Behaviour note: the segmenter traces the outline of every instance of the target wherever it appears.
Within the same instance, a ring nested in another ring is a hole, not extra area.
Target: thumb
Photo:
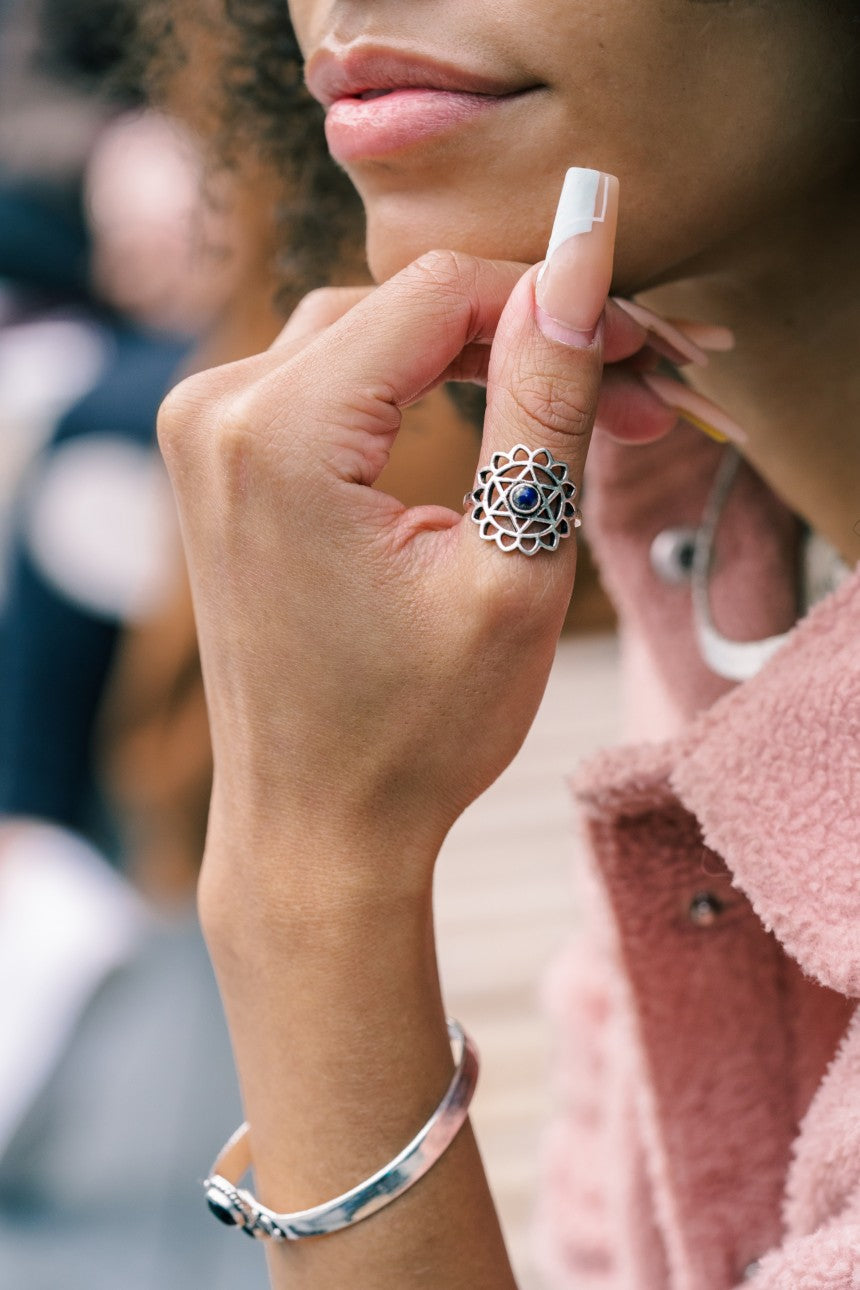
[[[547,571],[569,590],[575,564],[575,543],[565,543],[577,520],[574,511],[598,401],[603,361],[603,313],[611,281],[618,202],[618,179],[594,170],[574,169],[567,172],[544,265],[525,274],[513,291],[500,320],[489,361],[487,410],[479,472],[468,511],[477,526],[472,551],[482,562],[503,560],[500,551],[508,552],[509,577],[525,575],[523,555],[540,555],[541,576],[531,567],[527,576],[543,584]]]

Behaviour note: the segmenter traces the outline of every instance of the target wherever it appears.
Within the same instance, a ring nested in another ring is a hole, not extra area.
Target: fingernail
[[[673,362],[680,365],[688,361],[701,366],[707,365],[709,359],[703,349],[669,321],[639,303],[617,296],[612,298],[616,304],[650,332],[652,347]]]
[[[735,335],[731,328],[722,325],[701,323],[690,320],[684,320],[680,322],[676,319],[676,325],[683,329],[683,333],[691,340],[705,350],[716,352],[728,352],[735,348],[736,341]]]
[[[579,348],[590,345],[605,305],[611,281],[618,208],[619,183],[615,177],[592,169],[570,168],[566,174],[544,263],[536,282],[536,319],[540,328],[549,338]]]
[[[743,429],[717,405],[685,384],[659,373],[643,372],[638,377],[665,403],[677,411],[679,415],[715,439],[726,439],[741,445],[747,442],[747,436]]]

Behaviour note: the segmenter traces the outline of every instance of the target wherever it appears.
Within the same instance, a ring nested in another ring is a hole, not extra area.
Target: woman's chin
[[[415,252],[413,246],[393,246],[383,238],[372,238],[368,230],[367,245],[367,263],[374,282],[380,283],[395,275],[424,251],[431,248],[424,247]]]
[[[445,249],[489,259],[514,261],[526,264],[534,263],[543,257],[547,232],[543,221],[535,222],[534,211],[526,212],[524,219],[509,218],[499,220],[497,212],[488,213],[466,208],[463,203],[446,210],[441,203],[390,198],[376,206],[369,204],[367,211],[367,259],[373,278],[377,281],[385,280],[428,251]]]
[[[446,249],[484,258],[531,265],[543,259],[552,215],[543,219],[538,204],[524,203],[521,211],[513,201],[501,210],[498,201],[485,204],[435,201],[424,193],[419,199],[408,194],[389,196],[380,202],[367,202],[367,261],[374,281],[385,281],[428,251]],[[646,245],[646,239],[639,237],[637,227],[628,227],[617,243],[613,292],[629,294],[660,282],[674,280],[678,275],[676,267],[667,261],[664,246]]]

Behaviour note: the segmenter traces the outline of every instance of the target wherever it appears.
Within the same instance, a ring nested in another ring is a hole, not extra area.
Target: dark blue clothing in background
[[[7,569],[7,596],[0,612],[0,813],[37,817],[81,832],[103,847],[108,841],[100,822],[92,775],[92,735],[100,700],[122,626],[120,622],[87,611],[46,580],[29,553],[23,522],[15,525]],[[113,324],[108,335],[108,363],[97,385],[63,415],[45,452],[35,461],[31,473],[35,487],[52,453],[72,439],[104,435],[155,450],[155,421],[158,407],[186,352],[183,343]],[[28,503],[26,489],[21,501],[21,513]]]

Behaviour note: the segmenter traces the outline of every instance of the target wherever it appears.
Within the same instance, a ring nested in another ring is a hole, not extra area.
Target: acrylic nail
[[[544,263],[536,282],[536,319],[541,329],[549,338],[580,348],[590,344],[603,311],[611,282],[615,236],[617,224],[619,183],[614,176],[586,168],[571,168],[566,174]]]
[[[747,435],[741,427],[717,405],[685,384],[659,373],[643,372],[638,376],[663,402],[677,411],[680,416],[702,430],[711,437],[722,441],[728,440],[741,445],[747,443]]]
[[[704,350],[671,322],[639,303],[625,298],[614,296],[613,301],[649,332],[649,342],[655,350],[679,366],[690,362],[700,366],[708,365],[708,357]]]
[[[736,340],[735,335],[731,328],[722,325],[703,323],[685,319],[673,319],[674,325],[680,329],[687,338],[705,350],[712,352],[729,352],[735,348]]]

